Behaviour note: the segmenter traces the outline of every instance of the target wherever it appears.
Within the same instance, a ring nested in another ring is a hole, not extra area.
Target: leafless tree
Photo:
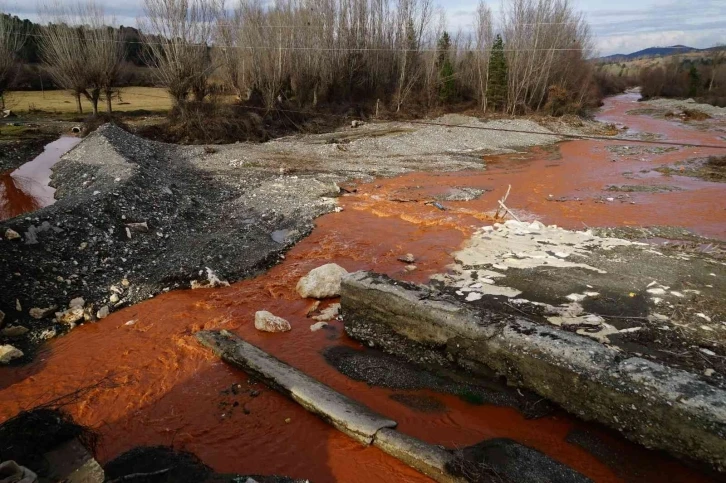
[[[103,9],[92,1],[66,7],[58,5],[46,9],[41,15],[50,19],[49,24],[41,30],[41,56],[48,71],[56,84],[71,91],[76,99],[78,112],[82,112],[81,95],[91,103],[94,116],[98,114],[98,105],[101,95],[105,93],[108,112],[111,112],[111,96],[118,79],[124,56],[123,45],[119,36],[119,30],[113,27],[113,22],[104,15]]]
[[[512,114],[525,110],[540,109],[547,100],[552,87],[556,87],[562,91],[574,96],[580,96],[583,82],[583,73],[587,74],[592,69],[587,62],[592,50],[589,28],[581,13],[576,12],[568,0],[508,0],[502,12],[502,22],[508,68],[508,99],[507,110]]]
[[[712,93],[714,86],[716,77],[718,72],[721,65],[726,64],[726,44],[723,44],[713,48],[709,53],[708,57],[711,62],[711,70],[709,82],[709,87],[708,91]]]
[[[10,86],[15,76],[17,65],[17,61],[16,56],[24,44],[24,38],[19,31],[14,29],[14,24],[9,16],[0,15],[0,105],[4,110],[5,104],[4,93]]]
[[[486,93],[488,88],[489,76],[489,63],[491,47],[494,39],[491,9],[481,0],[477,9],[475,20],[476,50],[477,86],[477,93],[481,110],[486,112],[487,108],[487,98]]]
[[[197,101],[202,101],[208,92],[208,80],[214,69],[209,48],[215,30],[216,20],[223,5],[217,0],[145,0],[144,17],[138,21],[144,36],[147,63],[152,67],[159,81],[167,90],[176,106],[183,108],[189,94],[193,94]]]

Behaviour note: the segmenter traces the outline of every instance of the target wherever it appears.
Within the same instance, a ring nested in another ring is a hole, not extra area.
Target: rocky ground
[[[509,120],[486,123],[465,116],[447,116],[435,122],[473,127],[459,130],[447,127],[400,123],[371,124],[322,135],[299,135],[261,144],[248,143],[220,146],[180,146],[147,141],[107,124],[86,138],[55,166],[52,181],[58,201],[50,207],[0,223],[0,267],[0,320],[0,361],[19,363],[29,360],[38,344],[83,323],[105,317],[109,313],[168,290],[222,284],[250,276],[276,263],[287,249],[311,230],[315,217],[337,209],[338,184],[348,180],[395,175],[410,171],[480,169],[482,153],[508,152],[533,145],[556,143],[559,139],[548,130],[529,120]],[[542,135],[503,132],[499,130],[540,131]],[[496,131],[476,129],[487,126],[500,129]]]
[[[596,340],[620,353],[641,357],[700,374],[704,382],[726,388],[726,348],[723,335],[726,331],[726,308],[722,295],[726,290],[726,243],[695,236],[679,229],[660,228],[644,233],[642,229],[609,229],[575,232],[535,222],[529,223],[512,220],[480,230],[455,257],[450,273],[435,276],[439,290],[466,304],[516,316],[525,315],[531,320]],[[680,241],[656,247],[636,240],[654,237]]]

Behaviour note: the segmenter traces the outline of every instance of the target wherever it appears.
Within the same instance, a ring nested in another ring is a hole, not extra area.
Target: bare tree
[[[201,101],[208,92],[208,80],[214,69],[208,46],[212,40],[218,15],[223,5],[217,0],[145,0],[144,17],[138,21],[144,36],[147,63],[152,67],[159,81],[167,90],[176,106],[183,108],[189,94],[193,93],[197,101]]]
[[[717,72],[722,64],[726,63],[726,45],[720,45],[715,47],[710,51],[708,56],[711,62],[711,72],[708,91],[712,92],[714,87],[714,83],[717,76]]]
[[[91,103],[94,116],[98,114],[98,104],[102,94],[106,94],[107,110],[111,113],[111,96],[118,79],[124,56],[124,52],[119,30],[112,26],[112,21],[106,17],[102,9],[92,1],[73,6],[65,7],[59,5],[45,10],[43,16],[52,20],[41,31],[41,56],[49,73],[57,85],[72,92],[76,100],[78,111],[82,113],[81,95]]]
[[[581,13],[576,12],[568,0],[509,0],[502,12],[502,22],[508,68],[508,91],[507,110],[512,114],[522,111],[540,109],[548,99],[552,87],[557,87],[559,92],[566,92],[569,97],[578,97],[582,94],[584,78],[591,78],[591,68],[587,60],[593,50],[589,29]]]
[[[481,110],[486,112],[487,108],[487,98],[486,93],[488,88],[489,78],[489,62],[491,47],[493,43],[494,37],[492,25],[492,16],[490,8],[482,1],[479,2],[475,19],[476,45],[477,56],[476,57],[477,76],[478,86],[477,93]]]
[[[4,110],[5,106],[4,93],[10,86],[15,76],[17,64],[16,56],[24,44],[24,38],[21,32],[14,28],[15,25],[11,17],[0,12],[0,105]]]

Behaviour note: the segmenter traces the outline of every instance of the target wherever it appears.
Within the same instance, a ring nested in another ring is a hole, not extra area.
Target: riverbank
[[[158,217],[165,225],[131,233],[140,248],[166,246],[166,254],[150,251],[130,266],[139,270],[176,262],[169,253],[192,243],[195,266],[183,275],[199,280],[198,269],[212,268],[222,280],[234,281],[225,267],[203,257],[209,248],[236,267],[253,259],[255,244],[237,252],[225,252],[212,228],[235,233],[240,206],[248,206],[258,224],[273,208],[286,214],[257,232],[264,245],[286,250],[278,263],[258,276],[212,290],[177,290],[111,313],[106,319],[76,327],[69,335],[50,342],[37,360],[27,365],[1,369],[0,405],[3,419],[23,408],[110,377],[115,386],[94,388],[70,409],[79,422],[99,429],[105,441],[99,457],[103,463],[139,444],[175,444],[196,454],[216,471],[246,474],[275,473],[323,481],[428,480],[373,448],[362,448],[258,383],[234,395],[233,384],[247,385],[245,374],[229,369],[199,348],[193,336],[200,329],[227,329],[350,397],[399,422],[401,431],[432,444],[463,448],[494,438],[507,438],[534,449],[596,481],[618,481],[636,474],[641,481],[707,481],[706,477],[662,455],[650,452],[557,410],[528,419],[518,407],[432,389],[373,385],[346,376],[330,363],[350,349],[369,357],[363,365],[355,361],[347,366],[376,373],[375,356],[345,336],[340,321],[331,321],[329,329],[311,332],[310,303],[296,295],[295,284],[308,270],[333,261],[350,271],[371,270],[410,282],[426,282],[433,274],[445,272],[465,240],[487,224],[510,183],[513,188],[506,204],[520,217],[568,227],[677,225],[711,237],[725,238],[723,212],[718,209],[724,185],[687,177],[664,178],[640,172],[687,156],[711,154],[705,149],[613,155],[608,145],[637,146],[637,142],[573,141],[548,149],[485,158],[486,172],[480,157],[491,147],[516,150],[520,138],[538,143],[539,136],[515,136],[472,129],[440,128],[426,132],[390,132],[381,138],[371,125],[371,135],[358,140],[360,130],[347,130],[348,142],[336,142],[340,135],[284,139],[257,147],[246,145],[202,148],[168,148],[168,157],[149,158],[136,143],[113,143],[97,136],[98,149],[126,150],[136,169],[109,151],[100,157],[69,159],[68,190],[61,195],[63,166],[58,167],[60,202],[40,213],[73,214],[77,208],[64,198],[83,200],[83,206],[101,205],[112,211],[86,240],[69,239],[69,268],[87,261],[111,259],[105,270],[119,278],[112,284],[124,294],[123,265],[126,222],[140,222],[118,200],[150,198],[144,210],[176,204],[188,185],[176,180],[194,177],[211,184],[218,179],[250,180],[248,188],[223,185],[224,190],[196,190],[171,222],[163,210]],[[332,212],[315,220],[315,228],[292,248],[273,241],[290,216],[287,179],[299,186],[317,181],[335,181],[344,189],[334,204],[315,197],[309,202]],[[605,107],[604,117],[673,141],[714,143],[721,134],[639,115],[626,115],[630,100],[617,98]],[[265,309],[289,320],[293,328],[289,334],[263,334],[253,328],[253,313]],[[627,184],[673,186],[680,190],[643,191],[613,195],[606,186]],[[32,277],[23,278],[25,269],[2,283],[17,293]],[[96,235],[98,245],[112,239],[111,249],[79,250],[84,240],[90,245]],[[194,214],[217,213],[202,231]],[[412,252],[416,269],[411,271],[397,258]],[[326,166],[340,168],[339,179],[327,178]],[[59,302],[67,304],[75,294],[66,288]],[[51,283],[58,275],[51,271],[40,278]],[[23,217],[17,231],[24,235],[28,224]],[[79,227],[96,213],[74,220]],[[682,230],[672,230],[672,236],[688,239]],[[16,302],[12,299],[4,303],[10,314]],[[37,214],[30,219],[36,226],[44,220]],[[130,288],[147,282],[128,279]],[[111,290],[98,294],[110,302]],[[81,153],[89,138],[73,152]],[[103,172],[94,162],[108,164]]]

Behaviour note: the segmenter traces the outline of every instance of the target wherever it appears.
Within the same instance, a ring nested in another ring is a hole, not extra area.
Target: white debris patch
[[[502,224],[496,224],[491,228],[483,229],[476,233],[468,243],[467,247],[455,254],[456,261],[464,266],[491,266],[495,271],[510,268],[534,268],[543,266],[563,268],[572,268],[577,267],[603,273],[603,271],[587,264],[571,261],[572,255],[585,255],[595,249],[609,249],[619,246],[634,245],[629,241],[620,239],[599,237],[589,231],[569,231],[553,225],[548,227],[537,221],[531,223],[509,220]]]
[[[511,268],[527,269],[543,266],[561,268],[584,268],[599,273],[606,272],[581,262],[573,261],[573,256],[578,255],[586,256],[591,251],[597,249],[609,249],[619,246],[637,245],[632,242],[620,239],[599,237],[588,231],[570,231],[554,226],[546,226],[537,220],[531,223],[510,220],[502,224],[498,223],[484,227],[474,234],[464,249],[454,254],[457,263],[451,267],[451,274],[437,275],[431,278],[459,288],[457,294],[472,302],[480,299],[485,295],[513,298],[521,294],[520,290],[499,284],[498,279],[506,276],[504,272]],[[588,297],[595,297],[599,295],[596,291],[588,291],[581,294],[571,294],[566,298],[572,302],[579,302]]]

